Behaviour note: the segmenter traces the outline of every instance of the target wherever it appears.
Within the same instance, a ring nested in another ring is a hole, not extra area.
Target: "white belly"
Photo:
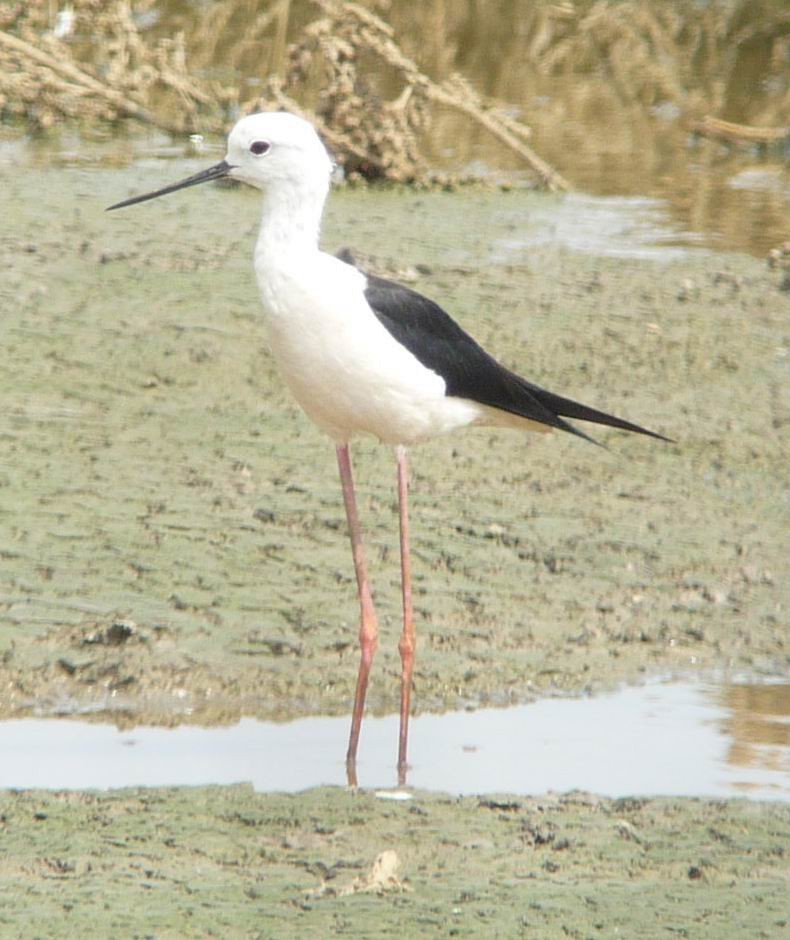
[[[359,433],[371,434],[388,443],[411,444],[477,421],[482,417],[482,409],[474,402],[445,396],[445,382],[396,341],[375,316],[364,297],[365,278],[358,271],[331,256],[319,252],[309,278],[302,271],[293,272],[284,267],[256,264],[260,291],[268,319],[271,346],[287,385],[310,418],[340,443]]]

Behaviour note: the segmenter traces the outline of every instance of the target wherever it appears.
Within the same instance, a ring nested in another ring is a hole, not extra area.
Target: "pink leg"
[[[416,644],[416,635],[413,618],[412,595],[410,564],[408,508],[408,474],[406,449],[400,445],[397,449],[398,481],[398,488],[400,515],[400,539],[403,609],[403,630],[399,643],[399,649],[402,665],[400,724],[398,763],[398,776],[400,785],[404,785],[406,780],[407,760],[408,728],[410,712],[410,700]]]
[[[356,758],[370,669],[378,643],[378,625],[370,588],[355,495],[349,445],[337,445],[337,456],[358,588],[361,613],[359,637],[361,656],[352,717],[352,722],[346,761],[349,784],[356,787]]]

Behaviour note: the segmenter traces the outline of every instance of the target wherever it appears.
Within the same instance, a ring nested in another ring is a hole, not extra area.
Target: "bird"
[[[163,188],[116,203],[107,209],[118,210],[217,179],[237,180],[263,191],[261,224],[254,251],[254,266],[272,350],[284,382],[308,417],[334,441],[356,578],[360,613],[358,671],[346,759],[348,782],[355,786],[358,747],[371,666],[377,649],[379,632],[355,492],[350,440],[365,434],[395,448],[399,510],[402,604],[400,711],[397,768],[399,784],[406,782],[409,723],[416,643],[412,596],[408,498],[408,448],[427,440],[471,425],[504,427],[522,431],[561,431],[598,443],[567,419],[612,427],[666,441],[669,437],[544,389],[500,364],[435,302],[411,288],[359,268],[349,252],[333,255],[320,249],[320,226],[335,166],[312,122],[282,110],[242,116],[229,133],[225,158],[209,168]]]

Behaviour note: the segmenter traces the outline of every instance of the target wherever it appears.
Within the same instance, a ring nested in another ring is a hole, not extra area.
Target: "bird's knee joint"
[[[402,636],[399,642],[398,647],[401,659],[413,658],[416,648],[416,639],[412,636]]]

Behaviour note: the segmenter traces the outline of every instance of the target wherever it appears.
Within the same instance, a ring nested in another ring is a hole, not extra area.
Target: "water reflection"
[[[581,789],[612,796],[645,795],[737,796],[790,800],[790,684],[725,684],[675,682],[626,688],[614,694],[587,699],[546,700],[515,708],[420,716],[413,721],[411,787],[460,794],[504,793],[525,794]],[[280,724],[244,719],[230,728],[142,728],[120,731],[111,725],[73,721],[28,719],[0,723],[0,788],[74,789],[251,782],[260,791],[297,791],[322,784],[345,785],[346,719],[311,718]],[[396,738],[396,717],[366,720],[359,776],[363,787],[389,787],[395,783],[393,742]]]
[[[490,249],[490,264],[519,263],[530,247],[549,244],[592,255],[667,262],[684,256],[686,247],[696,247],[704,242],[699,234],[674,227],[669,219],[666,204],[660,200],[634,197],[596,197],[572,193],[564,196],[536,203],[511,237],[493,242]]]
[[[666,200],[678,228],[705,233],[711,246],[763,254],[789,237],[790,185],[787,170],[790,138],[770,149],[703,138],[694,129],[706,114],[746,125],[780,128],[789,124],[786,19],[782,4],[771,0],[730,0],[726,2],[641,4],[491,0],[484,9],[466,0],[438,0],[421,4],[389,4],[385,13],[403,50],[435,81],[460,73],[478,92],[505,103],[532,128],[534,148],[580,190],[599,196],[651,196]],[[291,0],[275,16],[255,21],[245,0],[225,0],[212,4],[208,17],[204,4],[159,0],[160,17],[152,28],[159,36],[184,31],[191,67],[202,73],[233,75],[242,101],[253,100],[265,78],[283,64],[285,41],[293,41],[318,12],[311,0]],[[424,143],[436,163],[458,171],[472,164],[519,171],[522,163],[479,126],[449,109],[434,113]],[[365,75],[385,101],[400,95],[388,68],[369,69]],[[761,191],[732,183],[754,166],[772,173],[775,185]],[[319,89],[293,89],[308,101]]]
[[[726,760],[732,767],[761,769],[771,772],[790,774],[790,684],[776,684],[768,685],[729,685],[719,691],[718,697],[728,716],[722,720],[722,729],[730,739]]]

